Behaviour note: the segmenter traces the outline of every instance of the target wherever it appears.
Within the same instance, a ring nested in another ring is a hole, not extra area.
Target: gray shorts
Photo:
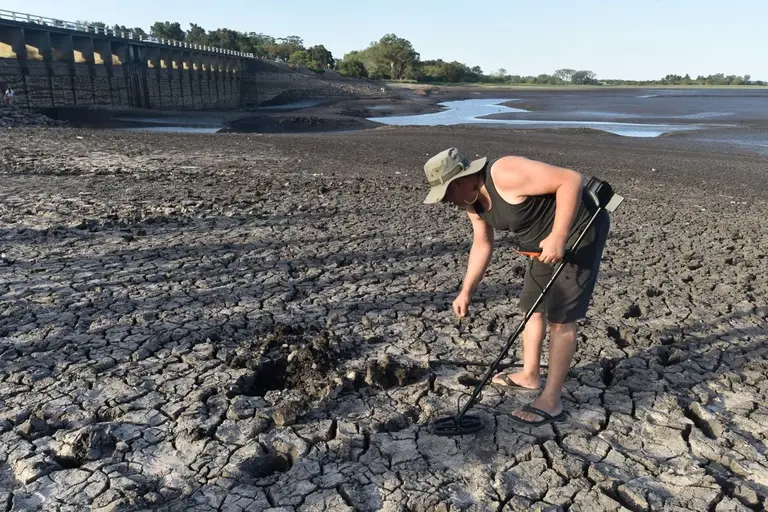
[[[536,310],[537,314],[546,312],[548,322],[561,324],[570,323],[585,317],[587,312],[598,276],[599,267],[610,227],[610,220],[607,212],[603,212],[598,217],[590,229],[585,235],[576,251],[565,266]],[[541,263],[538,259],[533,259],[526,272],[519,302],[521,309],[526,312],[531,308],[551,277],[558,264],[552,265]],[[568,243],[568,249],[579,235],[577,232]]]

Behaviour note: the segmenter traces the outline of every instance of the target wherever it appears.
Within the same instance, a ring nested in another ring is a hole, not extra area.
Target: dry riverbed
[[[0,510],[275,510],[292,511],[541,510],[600,511],[628,510],[761,511],[768,505],[767,254],[766,158],[687,150],[672,139],[634,140],[590,133],[493,130],[470,128],[384,128],[335,135],[151,134],[48,128],[6,130],[0,151]],[[454,412],[484,368],[433,364],[448,359],[491,362],[521,318],[517,305],[525,262],[508,248],[503,236],[467,319],[459,323],[449,310],[466,266],[471,227],[462,213],[444,206],[424,207],[423,160],[452,144],[472,154],[523,154],[608,179],[627,200],[615,214],[590,317],[583,324],[575,362],[566,385],[567,422],[522,431],[510,421],[510,413],[535,397],[487,388],[475,411],[487,424],[481,433],[461,438],[438,438],[429,432],[428,421]]]

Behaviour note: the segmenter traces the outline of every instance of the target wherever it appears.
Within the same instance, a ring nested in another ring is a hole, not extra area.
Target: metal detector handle
[[[481,391],[490,379],[500,363],[506,356],[512,344],[517,338],[563,269],[568,260],[568,253],[573,254],[599,215],[605,210],[613,212],[624,199],[614,193],[611,185],[596,178],[591,178],[586,187],[589,195],[594,201],[597,207],[579,236],[558,266],[550,279],[515,331],[508,340],[506,346],[490,366],[484,377],[476,386],[470,398],[455,418],[458,423],[466,413],[474,404]],[[607,206],[613,206],[610,211]]]
[[[609,212],[614,212],[623,201],[623,197],[615,193],[612,187],[609,183],[592,176],[585,186],[586,191],[596,206],[603,208]]]
[[[512,249],[517,253],[524,256],[534,258],[538,257],[542,252],[542,248],[532,245],[514,245]],[[572,255],[571,250],[566,250],[564,257],[568,257]]]

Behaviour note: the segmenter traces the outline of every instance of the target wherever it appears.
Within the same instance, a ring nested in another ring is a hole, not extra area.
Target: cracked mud
[[[765,158],[688,151],[674,140],[641,141],[584,134],[471,129],[386,129],[348,135],[146,135],[63,129],[9,130],[3,138],[0,170],[0,510],[151,510],[414,511],[428,510],[717,511],[764,510],[768,505],[768,375],[766,315],[768,247]],[[426,156],[455,143],[474,153],[518,152],[608,179],[627,200],[615,216],[589,318],[582,322],[576,358],[565,387],[566,422],[522,431],[510,421],[510,413],[536,396],[486,388],[475,410],[487,428],[461,439],[433,436],[429,421],[456,411],[486,367],[430,364],[436,360],[492,361],[522,317],[516,307],[525,262],[500,241],[468,319],[458,322],[449,310],[465,268],[470,241],[469,224],[456,209],[423,207],[422,164]]]

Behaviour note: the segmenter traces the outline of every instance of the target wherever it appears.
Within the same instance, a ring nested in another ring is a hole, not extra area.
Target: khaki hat
[[[471,161],[454,146],[441,152],[430,158],[424,165],[424,170],[430,190],[424,202],[426,204],[430,204],[440,202],[444,197],[448,187],[451,182],[457,179],[477,172],[483,169],[487,161],[486,157]]]

